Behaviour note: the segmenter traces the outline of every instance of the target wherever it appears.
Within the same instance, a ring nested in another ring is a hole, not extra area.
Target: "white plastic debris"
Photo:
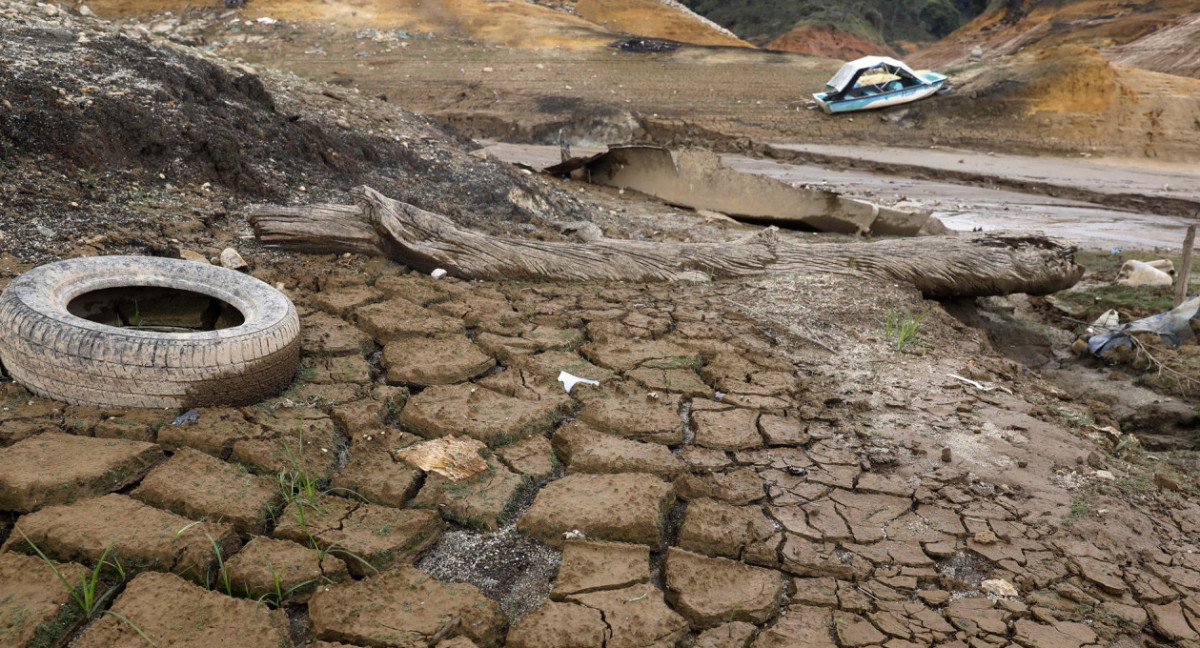
[[[278,21],[272,18],[264,16],[265,17],[260,17],[256,20],[260,24],[267,25],[276,24]]]
[[[595,386],[599,386],[600,385],[599,381],[582,378],[561,370],[557,380],[563,383],[566,392],[570,393],[573,387],[579,383],[589,384]]]
[[[563,535],[564,539],[577,539],[582,540],[586,539],[585,534],[579,530],[571,530],[573,531],[564,532]]]
[[[1119,325],[1119,313],[1114,309],[1110,309],[1104,313],[1094,321],[1088,329],[1088,333],[1094,333],[1098,331],[1106,331],[1116,329]]]
[[[437,268],[431,272],[430,276],[434,279],[439,279],[447,275],[447,271],[441,268]]]
[[[998,597],[1016,597],[1019,593],[1012,584],[1003,579],[991,579],[982,581],[981,585],[981,589],[988,594]]]

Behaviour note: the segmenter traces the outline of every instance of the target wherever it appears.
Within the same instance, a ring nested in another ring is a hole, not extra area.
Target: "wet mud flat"
[[[20,602],[18,646],[51,629],[78,634],[78,645],[136,645],[142,638],[114,618],[54,625],[67,593],[32,554],[31,542],[70,571],[92,567],[109,548],[131,576],[111,606],[158,642],[239,640],[243,645],[332,642],[386,647],[449,641],[484,646],[630,645],[792,645],[973,645],[1088,646],[1133,639],[1188,646],[1200,568],[1188,559],[1200,521],[1193,479],[1146,453],[1120,451],[1095,427],[1106,415],[996,354],[987,339],[909,289],[837,276],[774,277],[739,284],[657,285],[463,282],[433,279],[381,260],[279,255],[258,258],[255,276],[283,284],[303,316],[303,367],[286,394],[251,408],[205,408],[194,421],[172,425],[178,411],[100,411],[40,399],[4,383],[0,568],[20,578],[4,579],[7,600]],[[460,483],[413,468],[396,453],[416,443],[453,434],[487,443],[487,470]],[[927,312],[915,345],[899,350],[884,326],[888,311]],[[561,371],[601,382],[564,391]]]

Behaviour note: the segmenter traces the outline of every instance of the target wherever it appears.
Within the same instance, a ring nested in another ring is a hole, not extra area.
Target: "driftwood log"
[[[366,186],[353,189],[356,205],[262,206],[249,216],[258,238],[265,244],[314,253],[356,253],[385,256],[423,272],[441,268],[457,278],[495,280],[582,280],[667,281],[702,275],[718,278],[754,276],[774,272],[816,272],[871,276],[913,284],[927,297],[967,297],[1017,293],[1048,294],[1075,285],[1084,270],[1074,263],[1074,245],[1066,240],[1033,234],[993,233],[968,237],[930,237],[847,243],[807,244],[782,239],[774,227],[728,243],[679,243],[623,240],[604,238],[596,226],[583,223],[578,232],[582,242],[554,242],[501,238],[458,226],[446,217],[391,199]]]

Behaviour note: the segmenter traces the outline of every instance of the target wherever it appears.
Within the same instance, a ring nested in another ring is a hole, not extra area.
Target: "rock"
[[[990,530],[983,530],[976,533],[973,538],[976,543],[983,545],[992,545],[997,542],[997,538],[994,532]]]
[[[645,544],[655,549],[661,546],[661,525],[675,498],[671,485],[652,475],[637,473],[612,475],[573,474],[549,484],[538,493],[532,505],[518,520],[518,532],[539,538],[554,547],[562,547],[564,532],[578,530],[593,538]]]
[[[439,385],[463,382],[480,375],[495,366],[495,360],[484,353],[464,335],[457,334],[433,338],[409,338],[389,342],[383,349],[383,363],[387,371],[387,381],[392,384]]]
[[[316,502],[293,501],[283,512],[274,533],[275,537],[323,549],[336,548],[338,555],[344,557],[351,574],[360,578],[387,570],[390,566],[408,562],[436,540],[444,527],[437,513],[421,509],[399,509],[373,504],[364,504],[349,499],[327,495]]]
[[[247,272],[251,267],[238,252],[232,248],[224,248],[220,255],[220,261],[222,266],[229,269],[242,272]]]
[[[692,418],[695,431],[695,443],[700,446],[720,450],[731,451],[759,447],[764,442],[757,425],[758,413],[752,410],[734,409],[726,411],[705,411],[693,412]]]
[[[210,265],[209,259],[203,254],[190,250],[180,250],[180,258],[186,260],[204,264],[206,265]]]
[[[713,558],[672,547],[667,552],[665,567],[666,584],[674,607],[687,617],[695,629],[711,628],[723,622],[742,621],[761,624],[773,617],[778,608],[778,602],[783,593],[783,584],[779,573],[771,570],[748,566],[740,562],[723,558]]]
[[[872,624],[858,615],[846,612],[835,611],[833,615],[835,629],[840,645],[844,648],[856,648],[861,646],[878,645],[888,638]]]
[[[777,566],[776,549],[782,540],[782,535],[759,506],[738,507],[706,498],[689,501],[679,532],[678,546],[694,552],[743,560],[749,563]]]
[[[1180,603],[1174,602],[1163,605],[1148,605],[1144,606],[1152,626],[1162,636],[1172,641],[1200,641],[1200,635],[1190,627],[1184,615],[1184,610]]]
[[[774,626],[764,629],[752,644],[752,648],[837,648],[832,638],[832,619],[829,609],[797,605],[792,605],[783,612]]]
[[[1022,619],[1015,622],[1013,640],[1020,645],[1030,648],[1079,648],[1085,645],[1094,644],[1098,638],[1094,631],[1086,625],[1081,623],[1065,622],[1058,621],[1050,625],[1043,624],[1027,619]]]
[[[580,594],[567,598],[572,602],[600,611],[612,632],[605,648],[639,648],[645,646],[672,646],[688,632],[688,622],[669,608],[664,601],[663,593],[650,584],[641,584],[622,589]]]
[[[577,420],[561,427],[555,434],[552,444],[555,450],[572,472],[603,473],[638,472],[652,473],[666,479],[673,479],[683,468],[682,463],[664,445],[635,441],[599,432]]]
[[[308,547],[288,541],[256,536],[238,554],[226,560],[226,567],[234,592],[251,599],[265,598],[278,605],[285,601],[304,604],[318,587],[330,583],[344,582],[350,579],[346,564],[331,553],[322,553]]]
[[[159,646],[205,646],[234,645],[247,648],[275,648],[290,645],[287,617],[283,610],[269,610],[259,602],[232,597],[191,584],[172,574],[145,572],[133,578],[112,605],[113,615],[103,615],[90,625],[74,645],[83,648],[140,648],[146,646],[148,640]]]
[[[361,645],[380,645],[380,637],[387,637],[386,644],[404,646],[429,644],[431,638],[464,636],[480,645],[496,645],[503,635],[505,619],[496,603],[486,598],[473,585],[439,582],[428,574],[410,566],[403,565],[364,580],[320,587],[309,603],[309,613],[315,638]]]
[[[510,506],[524,488],[525,483],[522,477],[512,472],[500,462],[493,459],[487,462],[487,469],[473,476],[456,481],[438,474],[428,474],[424,484],[411,503],[412,507],[435,509],[444,518],[465,526],[486,531],[496,531],[504,522]]]
[[[34,544],[51,559],[74,561],[90,565],[97,564],[106,551],[110,551],[109,559],[118,559],[126,569],[146,569],[169,570],[199,582],[206,582],[218,562],[214,546],[225,556],[232,555],[241,543],[232,526],[218,523],[202,523],[148,506],[125,495],[111,494],[66,505],[47,507],[19,518],[17,524]],[[4,543],[3,550],[25,550],[27,545],[23,537],[15,533]]]
[[[1113,564],[1092,558],[1080,557],[1075,561],[1081,575],[1087,580],[1095,584],[1110,594],[1121,595],[1129,591],[1129,587],[1125,582],[1120,567]]]
[[[950,463],[952,460],[952,450],[948,447],[942,449],[941,454],[941,461],[945,463]]]
[[[0,552],[0,629],[0,637],[6,646],[32,646],[39,628],[46,624],[54,624],[63,610],[69,605],[73,605],[70,593],[51,567],[38,557],[11,552]],[[53,565],[69,583],[82,583],[89,573],[82,565],[69,563]]]
[[[245,473],[233,464],[221,461],[197,450],[182,448],[168,460],[150,472],[131,496],[146,503],[192,519],[216,519],[231,524],[242,533],[263,533],[272,514],[283,505],[278,481]]]
[[[409,400],[401,415],[401,422],[406,430],[431,438],[453,435],[465,435],[482,441],[490,446],[502,446],[532,435],[547,432],[560,418],[564,409],[563,401],[532,401],[514,398],[469,383],[456,385],[429,387]]]
[[[1001,597],[1017,597],[1019,593],[1012,584],[1003,579],[990,579],[981,581],[980,587],[984,592],[992,596]]]
[[[633,585],[650,582],[649,548],[644,545],[610,542],[601,542],[567,538],[564,543],[561,562],[551,598],[561,600],[572,595],[602,590],[627,588]]]
[[[572,603],[564,603],[547,600],[537,609],[524,615],[509,631],[505,645],[509,648],[604,648],[607,627],[599,610]]]
[[[518,473],[534,479],[542,479],[550,476],[554,471],[558,461],[552,448],[550,441],[543,436],[537,435],[523,440],[515,444],[501,448],[496,453],[509,468]]]
[[[48,432],[21,441],[0,451],[0,510],[30,512],[49,505],[66,503],[118,490],[140,479],[156,464],[164,459],[161,447],[152,444],[134,441],[97,439],[53,432]]]

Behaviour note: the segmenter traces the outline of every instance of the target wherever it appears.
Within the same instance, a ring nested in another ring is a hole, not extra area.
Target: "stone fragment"
[[[1146,605],[1145,609],[1148,615],[1151,625],[1157,633],[1172,641],[1200,641],[1200,633],[1190,627],[1184,615],[1184,608],[1178,601],[1162,605]]]
[[[393,384],[440,385],[464,382],[482,374],[495,366],[495,359],[484,353],[464,335],[457,334],[430,338],[407,338],[390,342],[384,347],[383,360],[388,382]]]
[[[634,440],[658,443],[671,446],[682,444],[684,436],[684,424],[679,412],[677,400],[660,398],[656,399],[633,395],[607,394],[590,399],[579,414],[579,420],[597,430]]]
[[[398,509],[375,504],[366,504],[345,498],[326,495],[316,502],[294,501],[283,511],[274,533],[275,537],[326,550],[330,549],[345,560],[352,576],[363,577],[381,572],[393,565],[410,561],[440,535],[443,525],[437,513],[421,509]]]
[[[0,510],[27,512],[49,505],[65,503],[114,491],[138,480],[164,458],[161,448],[152,444],[132,441],[89,438],[52,432],[25,439],[7,448],[0,449]]]
[[[713,558],[672,547],[666,552],[665,575],[667,588],[674,607],[687,617],[695,629],[710,628],[727,621],[743,621],[760,624],[774,616],[783,592],[783,583],[779,573],[771,570],[748,566],[740,562],[723,558]]]
[[[763,478],[753,469],[744,468],[726,472],[699,474],[685,474],[676,479],[675,483],[677,492],[681,498],[686,500],[702,498],[710,498],[741,506],[765,498],[765,486]]]
[[[682,464],[664,445],[636,441],[600,432],[593,429],[578,421],[574,421],[557,429],[552,443],[557,455],[564,461],[571,472],[600,473],[641,472],[654,474],[666,479],[673,479],[683,468]]]
[[[403,299],[395,299],[359,307],[354,311],[358,326],[381,344],[404,338],[425,337],[461,333],[465,330],[462,320],[437,314]]]
[[[783,611],[775,625],[760,632],[751,648],[837,648],[832,638],[832,620],[830,609],[793,605]]]
[[[556,602],[547,600],[537,609],[525,615],[509,629],[505,645],[509,648],[603,648],[605,644],[606,625],[600,611],[577,604]]]
[[[47,507],[21,517],[16,523],[32,543],[52,559],[96,565],[107,550],[107,560],[119,560],[126,570],[144,569],[175,572],[197,582],[206,582],[217,562],[214,543],[224,557],[232,555],[241,543],[232,526],[218,523],[201,523],[151,507],[124,495],[111,494],[66,505]],[[3,550],[33,551],[19,534],[12,534],[4,544]]]
[[[307,601],[320,585],[348,581],[350,576],[345,563],[331,553],[323,553],[290,541],[257,536],[245,545],[239,553],[225,561],[233,592],[237,595],[256,600],[262,598],[278,606],[284,602],[301,603]]]
[[[192,519],[212,519],[231,524],[241,532],[249,534],[262,533],[272,513],[283,505],[278,482],[244,472],[233,465],[196,450],[184,448],[150,472],[131,496],[146,503]]]
[[[554,472],[558,460],[555,455],[550,441],[545,436],[537,435],[520,441],[515,444],[498,449],[496,453],[505,464],[516,473],[535,479],[542,479],[548,477]]]
[[[427,475],[424,485],[411,503],[412,507],[435,509],[446,519],[462,525],[486,531],[496,531],[503,523],[510,506],[525,487],[524,479],[511,471],[496,459],[487,460],[485,470],[467,478],[456,481],[435,473]]]
[[[421,473],[402,461],[395,459],[387,448],[375,443],[361,443],[351,449],[345,468],[335,475],[329,485],[344,492],[350,492],[371,502],[400,509],[413,498],[421,484]]]
[[[662,592],[650,584],[639,584],[627,588],[574,595],[567,600],[600,611],[611,632],[605,648],[640,648],[646,646],[672,646],[688,632],[688,621],[670,609],[665,602]]]
[[[738,507],[706,498],[689,501],[679,532],[678,547],[695,552],[741,560],[749,563],[773,566],[777,563],[776,549],[782,540],[782,535],[759,506]]]
[[[483,596],[476,587],[468,584],[439,582],[428,574],[408,565],[402,565],[367,579],[320,587],[309,603],[309,613],[314,635],[317,639],[369,646],[427,646],[433,637],[453,638],[462,635],[480,645],[497,645],[504,634],[505,619],[497,604]]]
[[[250,270],[250,265],[245,260],[239,252],[233,248],[227,247],[222,250],[220,254],[220,261],[222,266],[228,269],[243,272]]]
[[[270,610],[255,601],[231,597],[191,584],[172,574],[145,572],[134,577],[112,605],[113,615],[103,615],[90,625],[74,645],[83,648],[143,648],[150,640],[154,645],[184,648],[201,648],[226,645],[242,648],[277,648],[290,645],[287,617],[283,610]]]
[[[66,606],[73,605],[70,593],[50,566],[38,557],[11,552],[0,552],[0,646],[31,646],[40,627],[44,632],[51,629]],[[67,563],[54,566],[69,583],[80,583],[89,572],[82,565]]]
[[[1057,621],[1049,625],[1026,619],[1021,619],[1015,622],[1013,640],[1020,645],[1030,648],[1080,648],[1085,645],[1094,644],[1098,638],[1094,631],[1085,624],[1079,623]]]
[[[1004,579],[988,579],[981,582],[980,587],[984,592],[992,596],[1001,597],[1015,597],[1020,594],[1013,585]]]
[[[542,539],[553,547],[562,547],[564,533],[577,530],[592,538],[645,544],[655,549],[661,546],[661,525],[675,498],[671,485],[652,475],[637,473],[612,475],[573,474],[549,484],[538,493],[532,505],[518,520],[518,532]]]
[[[867,620],[855,614],[839,611],[833,613],[834,624],[839,643],[843,648],[857,648],[863,646],[878,645],[888,638]]]
[[[695,433],[695,443],[699,446],[728,451],[759,447],[764,442],[757,426],[758,413],[752,410],[733,409],[725,411],[705,411],[693,412],[692,417]]]
[[[747,648],[758,631],[757,627],[749,623],[738,621],[726,622],[702,632],[697,638],[693,648]]]
[[[1011,615],[1007,611],[995,608],[995,603],[985,598],[963,598],[951,602],[945,609],[945,615],[948,621],[956,627],[971,636],[982,634],[1007,635],[1007,621]]]
[[[558,569],[558,577],[554,582],[554,590],[549,596],[555,600],[561,600],[571,595],[610,589],[619,589],[650,581],[650,549],[644,545],[629,544],[622,542],[597,542],[589,540],[568,539],[563,544],[562,562]]]
[[[505,445],[532,435],[547,432],[561,417],[564,412],[562,402],[548,401],[531,401],[514,398],[471,384],[430,387],[410,399],[400,417],[404,429],[428,438],[456,435],[466,435],[484,442],[493,447]]]

